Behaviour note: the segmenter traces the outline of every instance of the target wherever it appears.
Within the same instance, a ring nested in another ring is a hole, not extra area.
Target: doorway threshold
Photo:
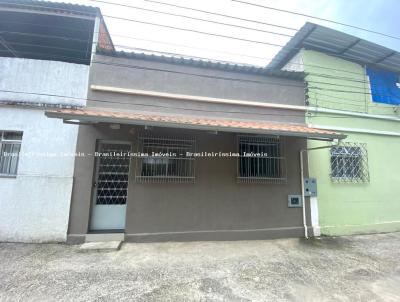
[[[125,234],[123,230],[119,231],[121,232],[116,232],[116,230],[113,230],[113,232],[101,231],[91,232],[85,235],[85,242],[100,242],[119,241],[124,241],[125,239]]]
[[[126,231],[123,229],[110,229],[108,230],[90,230],[89,229],[88,234],[101,234],[118,233],[123,233]]]

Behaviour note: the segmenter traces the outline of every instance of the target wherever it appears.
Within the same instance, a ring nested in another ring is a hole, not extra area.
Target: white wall
[[[16,130],[23,131],[23,135],[18,168],[18,174],[16,178],[0,178],[0,241],[29,242],[65,241],[67,231],[73,175],[74,157],[61,155],[61,153],[75,153],[78,126],[63,124],[61,120],[46,118],[43,110],[8,107],[0,107],[0,130]],[[35,153],[42,153],[47,152],[52,156],[35,156]]]
[[[85,100],[87,95],[89,66],[62,62],[40,60],[13,58],[0,58],[0,101],[9,101],[34,103],[65,104],[83,106],[87,103]],[[10,92],[3,91],[13,91],[66,96],[68,97],[59,97],[44,95],[27,94]]]
[[[299,72],[304,72],[304,68],[303,55],[302,51],[300,51],[289,61],[288,61],[286,65],[282,67],[282,70],[292,71]]]
[[[62,155],[75,153],[77,140],[78,126],[63,124],[62,120],[48,118],[44,115],[45,107],[10,106],[0,105],[0,130],[14,130],[23,131],[23,135],[17,177],[13,178],[0,177],[0,241],[21,242],[44,242],[65,241],[67,233],[73,177],[74,161],[74,156]],[[0,58],[0,103],[7,102],[39,103],[44,104],[85,105],[88,86],[89,66],[51,61],[11,58]],[[1,90],[21,91],[55,95],[66,95],[66,98],[43,95],[37,95],[5,92]],[[81,100],[71,99],[72,96]]]

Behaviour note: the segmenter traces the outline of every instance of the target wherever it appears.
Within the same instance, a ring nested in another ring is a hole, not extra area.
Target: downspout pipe
[[[304,237],[309,240],[308,231],[308,230],[306,218],[305,195],[304,180],[304,163],[303,154],[308,152],[310,151],[324,149],[331,148],[339,145],[340,141],[341,140],[335,140],[333,144],[329,146],[325,146],[312,148],[304,149],[300,150],[300,164],[301,182],[302,202],[302,213],[303,217]]]

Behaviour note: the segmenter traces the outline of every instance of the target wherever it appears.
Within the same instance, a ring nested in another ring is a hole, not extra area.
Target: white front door
[[[122,230],[125,228],[126,206],[127,197],[130,160],[129,153],[131,150],[131,144],[126,142],[108,141],[99,141],[97,148],[98,155],[96,158],[96,166],[95,181],[93,187],[93,200],[90,224],[90,230]]]

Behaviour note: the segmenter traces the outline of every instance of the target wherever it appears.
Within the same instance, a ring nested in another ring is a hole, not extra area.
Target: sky
[[[308,21],[336,29],[388,47],[395,50],[400,51],[400,38],[394,39],[336,24],[319,20],[247,5],[229,0],[151,0],[208,11],[271,24],[268,25],[211,15],[143,0],[91,0],[64,0],[67,2],[100,7],[113,41],[117,48],[129,51],[141,51],[145,49],[160,52],[174,53],[189,56],[254,65],[265,66],[290,39],[296,32],[300,28]],[[244,1],[301,13],[357,26],[395,36],[400,37],[400,6],[398,0],[242,0]],[[274,46],[185,31],[118,19],[116,17],[160,24],[238,38],[278,44]],[[145,11],[137,8],[144,8],[248,27],[252,29],[240,28]],[[119,4],[138,7],[134,8],[114,4]],[[288,27],[293,29],[281,28]]]

